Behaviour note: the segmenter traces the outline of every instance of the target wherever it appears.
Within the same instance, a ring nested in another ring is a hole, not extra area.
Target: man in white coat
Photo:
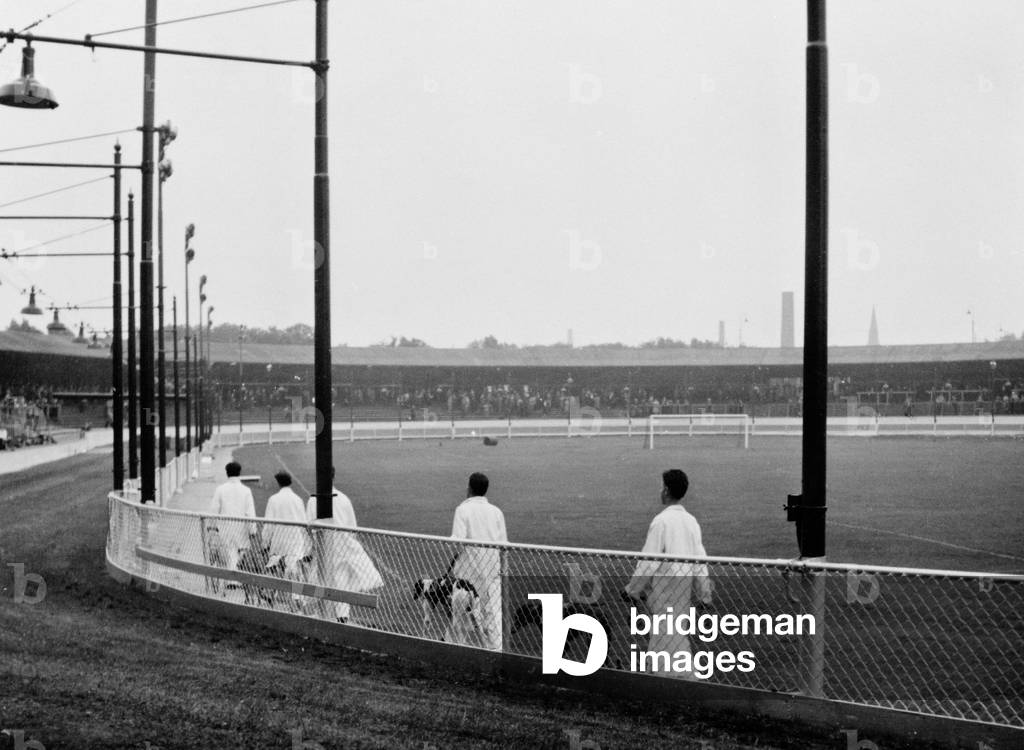
[[[356,593],[368,591],[383,586],[383,580],[372,560],[358,540],[356,533],[320,528],[313,531],[313,547],[320,582],[323,586]],[[315,495],[308,499],[306,509],[307,520],[317,526],[357,528],[357,521],[351,500],[334,486],[332,492],[332,518],[317,519],[317,504]],[[350,605],[345,602],[335,602],[334,607],[335,620],[343,623],[348,621],[350,614]],[[336,476],[332,467],[332,479]]]
[[[487,649],[498,650],[502,649],[502,600],[500,554],[497,548],[465,545],[461,549],[452,566],[451,575],[456,578],[461,578],[471,583],[479,594],[480,624],[482,645]],[[489,486],[489,479],[483,473],[473,473],[469,478],[466,499],[456,508],[453,521],[452,539],[497,543],[508,542],[504,516],[500,509],[489,502],[486,496]]]
[[[228,480],[216,488],[212,501],[212,510],[215,514],[225,516],[256,518],[253,496],[251,490],[241,483],[241,465],[235,461],[231,461],[224,467]],[[241,550],[248,548],[253,527],[249,522],[225,521],[218,522],[218,529],[228,569],[237,569]]]
[[[291,580],[299,580],[299,566],[302,559],[306,554],[308,546],[306,530],[303,526],[267,524],[263,526],[265,540],[269,545],[267,567],[272,568],[281,563],[285,577]],[[287,471],[281,470],[274,475],[280,490],[268,499],[264,517],[270,521],[284,521],[306,523],[306,511],[302,500],[292,489],[292,477]],[[293,601],[297,604],[299,600],[297,596],[293,595]]]
[[[652,615],[667,613],[667,608],[672,607],[675,615],[687,613],[693,599],[700,604],[710,604],[712,595],[712,588],[706,564],[665,560],[640,560],[625,591],[626,596],[632,600],[645,601]],[[665,554],[681,557],[706,557],[698,522],[683,506],[681,502],[690,485],[685,473],[678,469],[664,471],[661,501],[665,507],[651,522],[642,553]],[[687,635],[658,633],[650,636],[647,650],[669,652],[671,662],[677,652],[692,653]],[[693,679],[692,669],[680,672],[670,671],[664,675]]]

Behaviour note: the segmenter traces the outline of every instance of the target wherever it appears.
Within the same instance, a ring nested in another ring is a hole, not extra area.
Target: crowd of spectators
[[[4,394],[0,400],[0,448],[7,449],[23,445],[40,444],[53,441],[47,430],[53,414],[59,409],[50,386],[18,383],[0,386],[0,393]]]
[[[464,387],[441,383],[426,387],[410,387],[395,383],[375,386],[336,384],[334,390],[335,410],[351,410],[368,418],[391,418],[399,415],[408,420],[455,417],[536,418],[563,416],[569,409],[591,408],[608,415],[643,418],[651,414],[738,413],[765,414],[768,406],[782,406],[782,414],[799,415],[802,403],[802,389],[799,377],[773,377],[749,384],[708,381],[693,384],[653,385],[593,385],[568,378],[558,386],[520,383],[468,384]],[[995,399],[992,403],[992,388],[971,383],[949,381],[930,385],[858,381],[848,376],[833,376],[828,379],[830,401],[843,405],[870,406],[888,414],[973,414],[979,403],[1000,413],[1024,413],[1019,387],[1009,380],[995,382]],[[221,408],[260,412],[270,409],[273,419],[298,420],[300,410],[311,406],[311,388],[297,378],[286,384],[248,383],[242,388],[232,384],[212,385]]]

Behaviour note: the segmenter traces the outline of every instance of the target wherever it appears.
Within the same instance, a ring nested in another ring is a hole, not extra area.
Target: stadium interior
[[[606,416],[643,418],[651,414],[746,413],[754,418],[800,416],[802,351],[798,348],[695,348],[656,349],[551,347],[514,349],[446,349],[378,346],[332,349],[336,421],[414,421],[427,419],[564,417],[575,409],[591,408]],[[836,347],[829,351],[830,416],[864,415],[866,407],[881,416],[929,416],[1022,413],[1021,387],[1024,382],[1024,347],[1018,340],[967,344]],[[10,331],[0,333],[0,383],[2,428],[7,429],[12,443],[37,440],[49,429],[88,429],[110,425],[110,349],[74,343],[66,336]],[[213,413],[225,420],[265,423],[298,421],[298,411],[312,405],[312,346],[245,343],[239,345],[213,342],[203,360],[204,385]],[[178,396],[184,398],[184,367],[182,362]],[[169,364],[169,404],[174,396]]]

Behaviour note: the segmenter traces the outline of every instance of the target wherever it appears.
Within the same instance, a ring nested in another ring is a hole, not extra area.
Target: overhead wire
[[[225,10],[156,22],[152,24],[146,24],[116,29],[87,35],[91,38],[144,29],[151,27],[167,25],[203,19],[258,9],[295,2],[300,0],[275,0],[273,1]]]
[[[72,2],[68,3],[60,8],[38,19],[24,28],[20,29],[18,33],[23,33],[32,29],[61,12],[77,4],[81,0],[72,0]],[[1,47],[0,45],[0,54],[11,43],[6,40]]]
[[[21,146],[11,147],[0,149],[0,153],[6,153],[14,151],[23,150],[79,141],[134,132],[138,129],[136,127],[118,130],[84,136],[82,136]]]
[[[41,193],[29,196],[5,203],[0,204],[0,208],[4,208],[62,192],[109,179],[109,177],[105,176],[100,178],[96,178]]]
[[[109,226],[109,222],[106,221],[101,224],[96,225],[82,230],[57,237],[26,247],[11,252],[19,253],[43,247],[51,243],[92,232]]]

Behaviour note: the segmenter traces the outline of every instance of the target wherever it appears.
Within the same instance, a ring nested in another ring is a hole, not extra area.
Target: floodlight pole
[[[129,477],[136,480],[139,476],[138,421],[138,398],[137,387],[138,383],[137,364],[137,342],[135,292],[134,208],[134,195],[130,192],[128,196],[127,223],[128,245],[127,257],[128,287],[128,349],[127,353],[128,399],[128,453]]]
[[[140,392],[142,420],[140,441],[141,457],[140,501],[144,504],[156,500],[155,451],[154,377],[153,220],[153,186],[154,160],[153,148],[155,93],[155,53],[147,50],[144,54],[144,85],[143,98],[141,200],[140,319]],[[146,0],[145,17],[145,46],[154,48],[156,41],[157,0]]]
[[[171,170],[166,170],[164,159],[166,147],[173,139],[172,130],[168,123],[158,129],[159,137],[157,194],[157,309],[158,313],[157,328],[157,404],[159,431],[158,449],[159,453],[159,466],[162,468],[167,466],[166,371],[165,313],[164,294],[165,289],[164,276],[163,187],[165,182],[171,175]]]
[[[173,362],[173,382],[174,398],[173,402],[174,420],[174,431],[175,447],[174,454],[176,458],[181,455],[180,412],[179,398],[180,393],[178,340],[177,307],[176,296],[172,296],[172,308]]]
[[[184,374],[185,416],[185,448],[187,454],[192,450],[192,412],[191,389],[191,341],[189,291],[189,265],[191,261],[188,245],[190,235],[186,234],[185,247],[185,282],[184,286],[185,300],[184,364],[185,370]]]
[[[314,389],[318,418],[315,451],[317,518],[332,518],[333,482],[333,432],[331,356],[329,216],[328,128],[328,0],[316,0],[315,61],[313,69],[315,76],[314,196],[313,217],[315,264],[314,275]]]
[[[122,341],[121,340],[122,322],[121,299],[122,291],[121,266],[121,168],[116,168],[113,173],[114,186],[113,227],[113,276],[112,293],[113,337],[111,349],[112,369],[113,485],[115,491],[122,491],[124,484],[123,426],[124,422]],[[114,148],[114,163],[119,166],[121,162],[121,147],[117,143]]]
[[[802,461],[802,510],[797,525],[801,557],[824,558],[826,554],[825,524],[826,502],[827,375],[828,271],[828,83],[825,0],[808,0],[806,140],[805,277]]]

